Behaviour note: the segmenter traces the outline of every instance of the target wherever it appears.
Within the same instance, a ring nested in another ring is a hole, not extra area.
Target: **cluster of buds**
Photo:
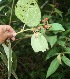
[[[52,26],[48,24],[48,18],[44,18],[44,20],[42,20],[43,24],[42,26],[37,27],[37,29],[35,28],[33,28],[33,32],[34,32],[36,39],[38,37],[39,31],[40,30],[42,29],[40,28],[44,28],[44,30],[51,28]]]
[[[47,24],[48,18],[44,18],[44,20],[42,20],[42,21],[45,26],[46,22]]]
[[[52,25],[51,27],[48,23],[48,18],[44,18],[44,20],[42,20],[43,24],[44,25],[37,28],[39,31],[41,28],[41,27],[45,29],[45,30],[52,27]]]
[[[44,25],[43,27],[45,30],[51,28],[53,26],[48,25]]]

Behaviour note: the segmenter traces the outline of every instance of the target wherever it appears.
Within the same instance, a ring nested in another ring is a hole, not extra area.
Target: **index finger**
[[[13,28],[9,25],[6,25],[6,30],[12,33],[16,33]]]

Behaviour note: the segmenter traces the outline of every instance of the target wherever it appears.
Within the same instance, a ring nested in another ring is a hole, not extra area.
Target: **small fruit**
[[[48,18],[45,18],[45,21],[48,21]]]
[[[44,25],[43,27],[46,31],[47,26],[48,25]]]
[[[36,28],[39,30],[42,28],[40,27]]]
[[[45,19],[41,21],[45,24],[46,24],[46,23],[48,20],[48,18],[43,18]]]

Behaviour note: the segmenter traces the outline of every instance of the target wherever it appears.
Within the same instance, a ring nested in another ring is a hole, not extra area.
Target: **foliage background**
[[[27,32],[20,34],[17,36],[15,41],[13,42],[12,43],[12,47],[14,55],[14,60],[16,60],[13,66],[14,69],[16,69],[16,74],[18,75],[19,79],[45,79],[45,78],[47,71],[48,68],[51,62],[55,57],[56,56],[51,57],[50,59],[46,60],[47,55],[50,51],[54,56],[54,52],[55,53],[57,52],[55,51],[62,52],[66,50],[70,52],[70,0],[41,0],[37,0],[38,3],[40,8],[41,8],[42,16],[42,20],[44,17],[48,17],[49,19],[49,23],[57,22],[61,24],[62,24],[66,31],[62,33],[58,33],[58,39],[56,40],[59,40],[61,36],[63,38],[62,41],[63,41],[62,45],[57,45],[57,42],[50,50],[43,53],[42,52],[36,53],[33,51],[30,43],[31,32]],[[0,24],[9,24],[10,20],[12,3],[12,0],[3,0],[1,1],[0,2]],[[69,76],[70,68],[70,67],[69,67],[64,64],[61,66],[60,64],[60,66],[55,73],[51,75],[48,79],[70,79],[70,74]],[[14,13],[16,2],[17,4],[17,0],[15,0],[15,1],[12,17],[11,25],[15,30],[17,32],[22,28],[23,24],[15,15],[15,11]],[[7,70],[4,64],[0,58],[0,79],[7,79]],[[60,10],[63,13],[61,14],[57,11],[58,12],[53,12],[54,8],[55,7],[53,7],[48,4],[56,5],[56,8]],[[48,35],[54,35],[51,31]],[[66,55],[69,59],[70,57],[69,53],[68,55]],[[0,51],[4,52],[3,51],[2,48],[1,46]],[[12,79],[14,79],[13,77],[12,75]],[[47,1],[47,4],[44,3],[46,3],[46,2]],[[44,4],[46,5],[44,6],[43,6]],[[17,65],[16,63],[17,60]],[[65,48],[66,47],[68,48]]]

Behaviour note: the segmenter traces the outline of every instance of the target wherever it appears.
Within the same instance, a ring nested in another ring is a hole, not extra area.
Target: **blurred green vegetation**
[[[31,39],[30,41],[31,37],[30,39],[32,33],[31,32],[27,32],[20,34],[17,36],[15,41],[14,42],[10,41],[12,42],[12,46],[13,52],[15,55],[14,59],[17,58],[17,66],[15,69],[16,69],[16,73],[19,79],[45,79],[47,71],[48,68],[51,62],[55,57],[56,56],[51,57],[51,58],[46,60],[47,54],[51,52],[52,54],[56,53],[56,51],[59,53],[67,50],[68,51],[70,52],[70,0],[36,0],[39,5],[39,6],[41,10],[42,15],[42,19],[46,18],[45,17],[49,18],[49,23],[58,23],[63,24],[61,25],[65,28],[65,32],[59,33],[57,34],[58,38],[59,41],[60,39],[65,43],[63,43],[59,45],[55,44],[51,49],[46,51],[47,52],[41,53],[43,52],[35,53],[33,50],[30,43]],[[12,4],[12,0],[4,0],[0,1],[0,25],[8,24],[6,25],[8,25],[10,21],[11,11]],[[64,64],[63,65],[59,67],[55,73],[51,75],[48,79],[70,79],[70,67],[69,67]],[[10,25],[14,28],[16,32],[20,31],[20,30],[24,24],[24,23],[21,22],[15,15],[15,6],[18,0],[15,0],[14,7],[13,11],[12,18]],[[7,79],[7,70],[4,64],[0,58],[0,79]],[[51,31],[48,35],[54,35]],[[3,47],[0,47],[0,51],[4,51],[1,48]],[[70,58],[70,56],[68,53],[67,57]],[[15,62],[13,66],[15,66],[16,64]],[[11,78],[12,79],[14,79],[12,75]],[[56,7],[56,9],[58,10],[54,11]]]

